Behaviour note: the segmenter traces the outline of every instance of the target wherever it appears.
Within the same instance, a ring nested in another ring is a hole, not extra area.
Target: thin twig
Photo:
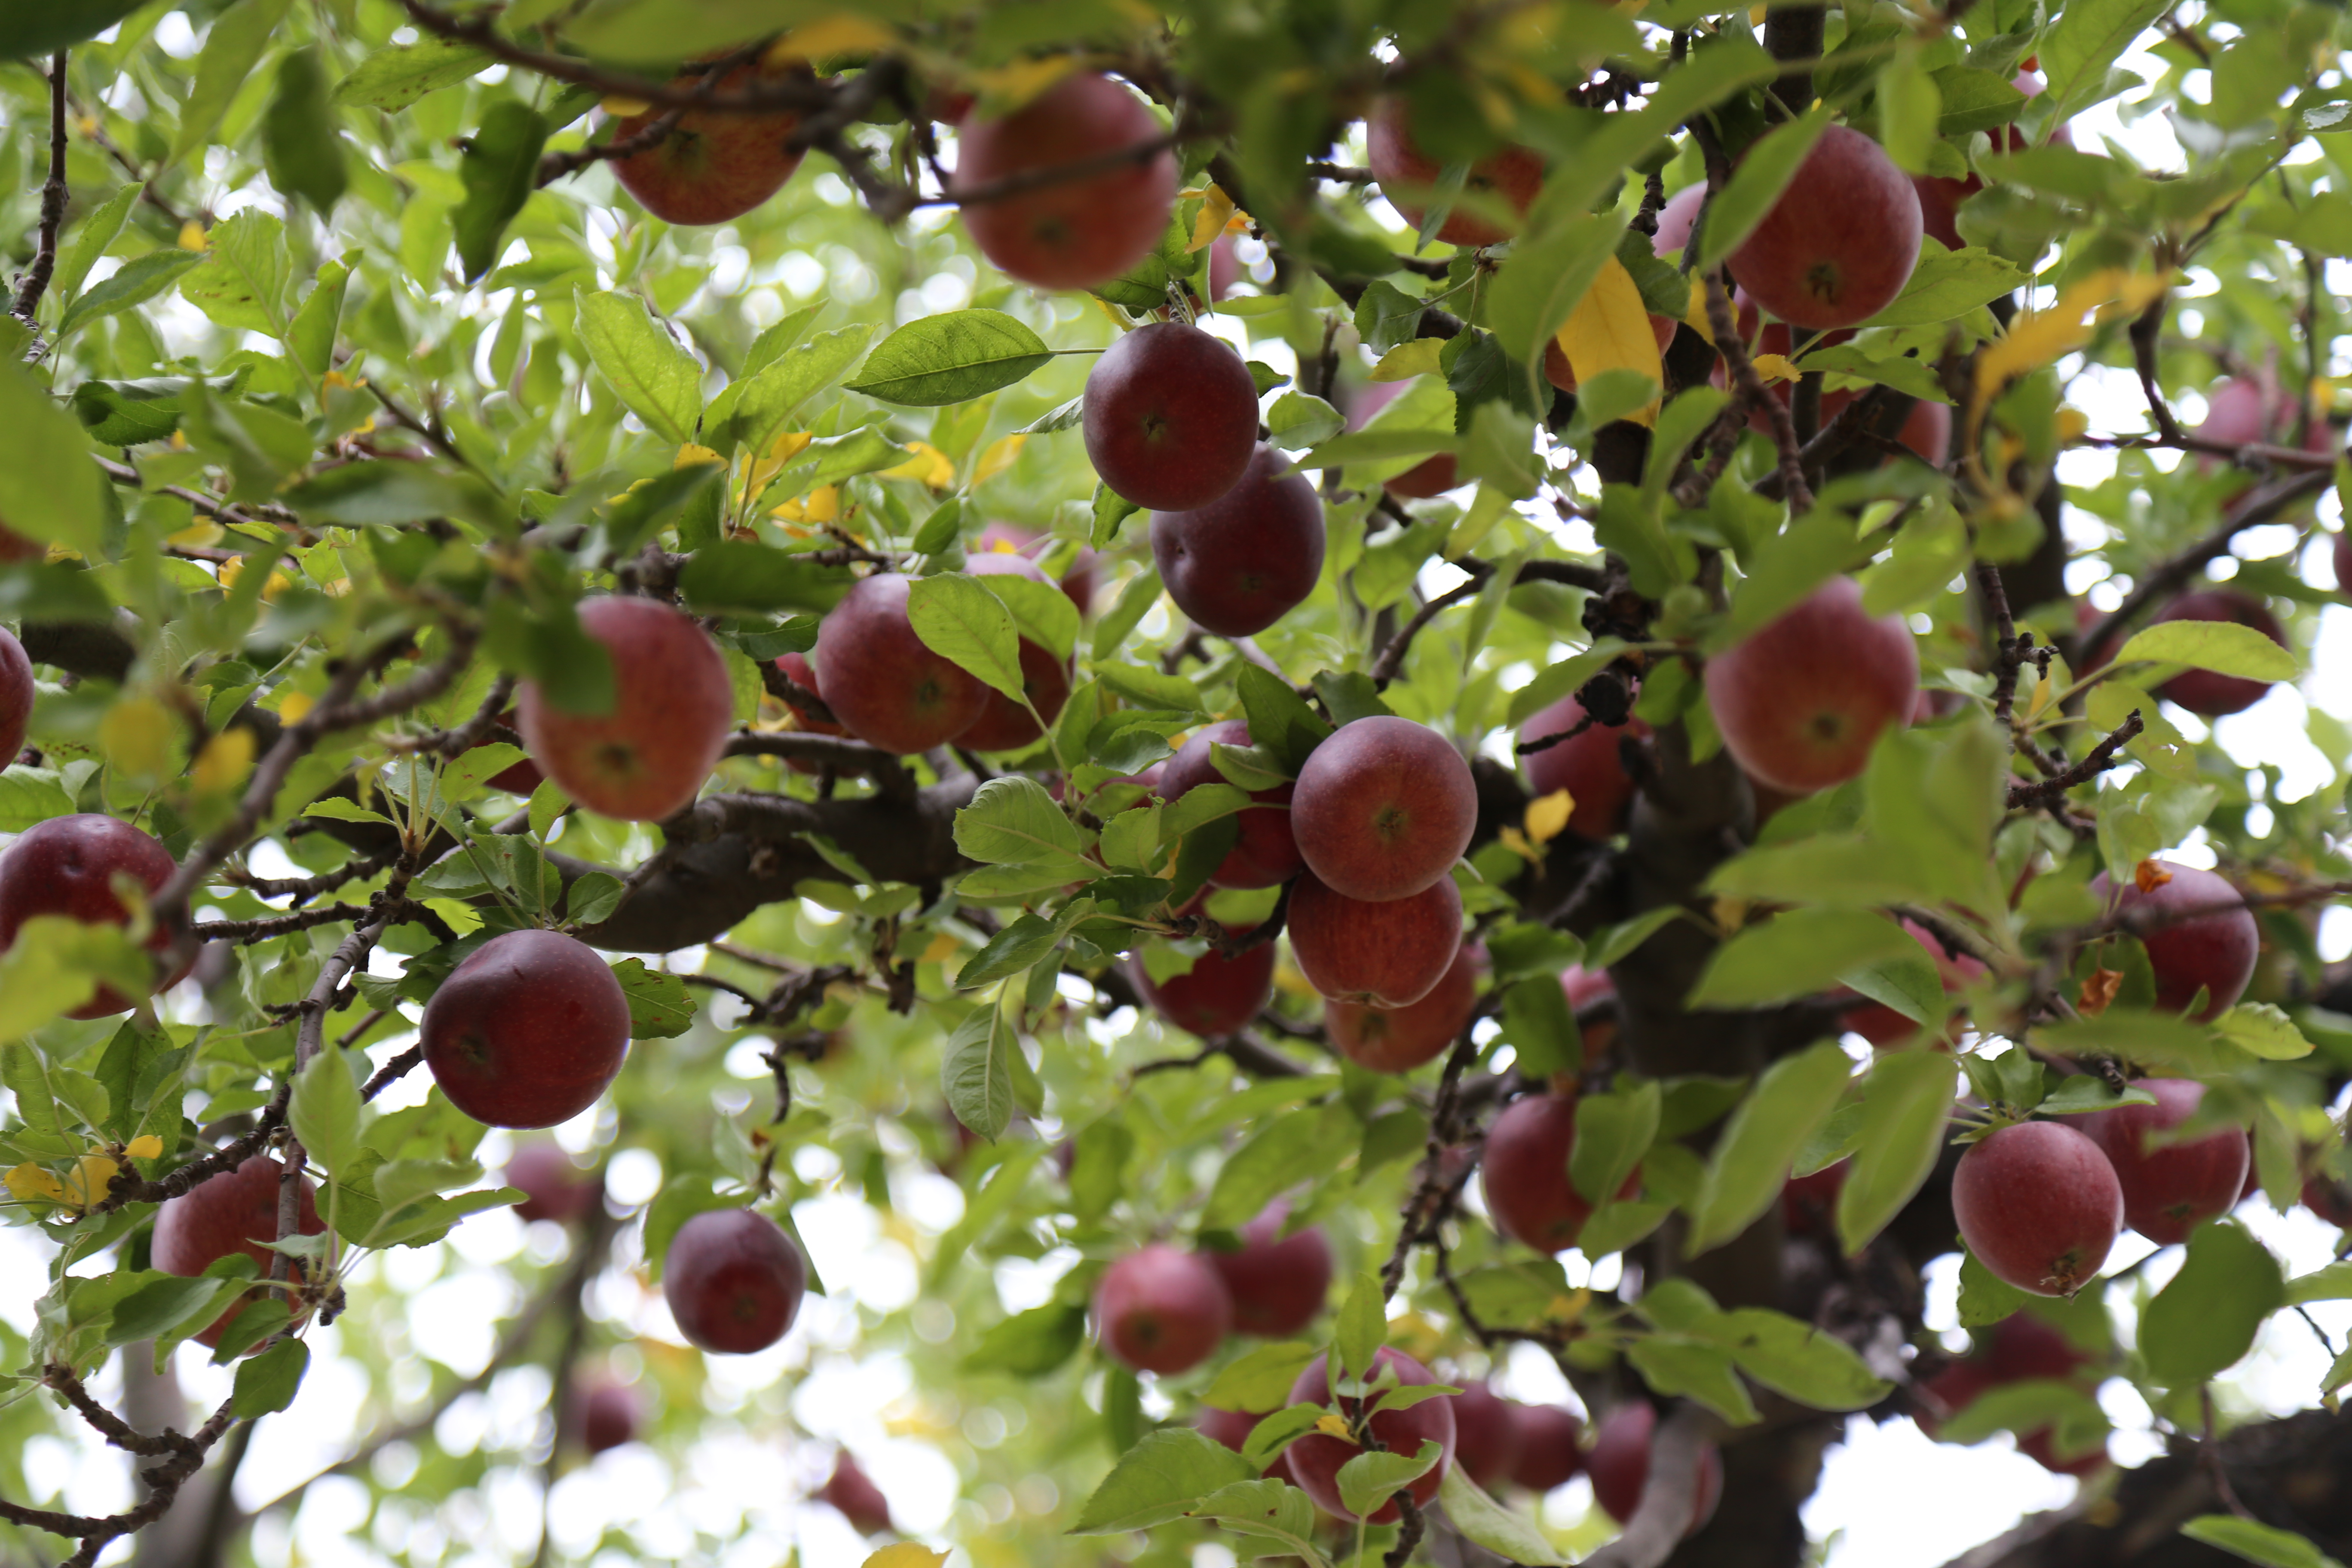
[[[68,145],[67,52],[60,50],[52,57],[50,71],[51,130],[48,174],[42,189],[36,252],[26,272],[20,277],[11,312],[29,325],[35,322],[37,308],[55,272],[58,236],[69,199],[66,168]]]
[[[1717,345],[1744,402],[1766,414],[1779,457],[1782,493],[1798,515],[1812,510],[1814,497],[1804,476],[1803,451],[1787,406],[1764,384],[1739,337],[1735,315],[1719,269],[1706,275],[1706,306]]]
[[[2135,708],[2121,725],[2097,743],[2081,762],[2039,782],[2011,785],[2007,795],[2007,806],[2012,810],[2032,808],[2054,803],[2069,789],[2095,778],[2112,765],[2126,743],[2144,731],[2141,710]]]

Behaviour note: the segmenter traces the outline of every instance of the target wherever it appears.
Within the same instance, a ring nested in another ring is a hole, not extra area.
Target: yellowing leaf
[[[772,515],[782,521],[822,523],[836,521],[839,511],[839,491],[836,486],[823,486],[796,500],[786,502],[773,509]]]
[[[1574,801],[1570,792],[1563,788],[1532,801],[1526,809],[1524,818],[1526,834],[1536,842],[1548,843],[1566,828],[1574,808]]]
[[[201,795],[225,794],[243,783],[251,768],[255,752],[255,738],[251,730],[243,727],[220,731],[205,742],[190,772],[191,784]]]
[[[1638,287],[1621,261],[1611,256],[1559,333],[1557,341],[1580,384],[1612,370],[1631,369],[1662,384],[1663,371],[1661,357]],[[1654,426],[1658,409],[1654,399],[1646,408],[1629,416],[1638,423]]]
[[[1416,338],[1396,346],[1387,353],[1373,368],[1370,378],[1375,382],[1394,382],[1436,372],[1439,368],[1439,355],[1444,342],[1436,338]]]
[[[134,1139],[126,1146],[125,1152],[131,1158],[147,1160],[160,1158],[163,1152],[164,1147],[160,1136],[146,1134]]]
[[[298,722],[316,707],[316,699],[303,692],[294,691],[287,694],[280,702],[277,711],[281,722],[289,725]]]
[[[975,487],[1010,468],[1018,459],[1029,438],[1026,435],[1015,433],[1001,438],[984,450],[973,466],[970,484]]]
[[[1796,382],[1801,379],[1801,372],[1785,355],[1767,353],[1754,356],[1752,363],[1759,374],[1768,383],[1774,381]]]
[[[203,252],[208,246],[208,232],[194,219],[184,221],[177,237],[178,247],[182,249],[197,252]]]
[[[936,931],[921,955],[919,962],[925,963],[942,963],[957,954],[963,945],[951,934],[942,931]]]
[[[2168,286],[2170,272],[2135,275],[2118,268],[2102,269],[2070,285],[2048,310],[2022,312],[2011,321],[2008,331],[1987,346],[1979,359],[1977,384],[1979,395],[1988,396],[2013,379],[2054,363],[2088,341],[2095,320],[2101,321],[2141,310]]]
[[[9,1169],[5,1175],[5,1184],[11,1194],[21,1202],[46,1201],[62,1203],[67,1200],[64,1188],[53,1173],[37,1163],[25,1163]]]
[[[1226,230],[1230,219],[1234,216],[1235,206],[1233,198],[1213,183],[1206,190],[1199,214],[1186,248],[1187,254],[1195,253],[1210,245]]]
[[[1354,1444],[1354,1439],[1345,1418],[1336,1412],[1326,1411],[1315,1423],[1315,1431]]]
[[[2058,414],[2056,426],[2061,444],[2067,445],[2078,440],[2089,428],[2089,419],[2084,412],[2071,406],[2062,406]]]
[[[908,461],[881,471],[880,478],[915,479],[932,489],[949,489],[954,482],[954,466],[940,449],[927,442],[916,441],[908,444],[907,449],[915,454]]]
[[[976,111],[990,119],[1003,118],[1031,102],[1080,66],[1083,58],[1074,53],[1057,53],[1044,57],[1022,58],[974,75],[972,80],[979,89],[981,101]]]
[[[600,107],[606,114],[616,119],[631,118],[650,113],[653,106],[646,101],[623,95],[609,95],[601,100]]]
[[[724,459],[719,452],[695,443],[686,443],[679,447],[674,463],[674,468],[682,468],[693,466],[721,463]]]
[[[1706,289],[1696,285],[1689,289],[1689,301],[1683,321],[1704,338],[1711,347],[1716,342],[1713,324],[1706,307]]]
[[[798,61],[829,59],[839,56],[879,53],[891,47],[898,41],[892,30],[867,17],[838,12],[794,29],[768,48],[761,60],[764,67],[774,68]]]
[[[265,583],[261,595],[265,601],[274,601],[287,588],[293,584],[285,573],[273,569]],[[244,558],[240,557],[223,563],[219,568],[219,582],[224,588],[233,588],[241,578],[246,565]]]
[[[185,548],[208,548],[217,543],[226,531],[218,522],[206,518],[167,537],[170,543]]]
[[[1498,831],[1498,841],[1509,851],[1534,864],[1541,861],[1542,854],[1519,827],[1505,824]]]
[[[65,1196],[77,1206],[88,1208],[107,1195],[109,1184],[119,1169],[116,1161],[104,1155],[92,1154],[80,1157],[63,1183]]]
[[[100,721],[99,742],[111,764],[123,773],[139,778],[156,779],[172,771],[175,728],[170,710],[152,697],[131,696],[115,703]]]
[[[939,1568],[946,1560],[949,1553],[928,1549],[916,1542],[901,1542],[882,1548],[870,1554],[865,1561],[862,1568]]]

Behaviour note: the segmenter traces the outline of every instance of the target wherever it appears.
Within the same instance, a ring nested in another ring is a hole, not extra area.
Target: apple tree
[[[1788,1566],[1813,1560],[1801,1510],[1849,1435],[1907,1420],[1948,1445],[2004,1439],[2082,1490],[1967,1559],[1980,1563],[2324,1563],[2352,1552],[2347,1267],[2310,1238],[2351,1224],[2352,985],[2325,918],[2345,893],[2343,684],[2344,287],[2352,244],[2345,13],[2315,0],[1952,0],[1946,6],[1384,1],[59,0],[0,15],[0,1152],[10,1251],[0,1330],[0,1537],[12,1562],[274,1563],[320,1476],[363,1500],[342,1561],[772,1561],[827,1505],[886,1565],[1223,1562]],[[631,1443],[672,1467],[691,1507],[599,1514],[596,1477]],[[2292,1337],[2311,1367],[2288,1414],[2246,1392],[2248,1354]],[[835,1445],[886,1426],[909,1471]],[[1531,1366],[1575,1405],[1504,1396]],[[1582,1472],[1589,1517],[1542,1500]]]

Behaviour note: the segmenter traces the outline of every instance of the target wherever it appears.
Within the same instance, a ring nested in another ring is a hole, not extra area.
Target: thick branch
[[[1586,1568],[1658,1568],[1672,1555],[1696,1515],[1696,1497],[1703,1450],[1717,1438],[1716,1419],[1697,1405],[1681,1404],[1657,1426],[1653,1442],[1648,1479],[1637,1510],[1620,1536],[1585,1559]]]
[[[11,311],[29,325],[35,321],[37,308],[53,276],[58,253],[58,240],[68,201],[66,166],[68,144],[67,53],[61,50],[52,57],[50,71],[51,129],[48,173],[42,190],[36,251],[30,265],[19,279]]]
[[[1798,514],[1811,510],[1814,499],[1804,476],[1803,455],[1789,409],[1762,382],[1739,336],[1735,315],[1720,270],[1708,273],[1704,279],[1708,316],[1720,351],[1744,403],[1763,411],[1769,424],[1778,454],[1782,493]]]

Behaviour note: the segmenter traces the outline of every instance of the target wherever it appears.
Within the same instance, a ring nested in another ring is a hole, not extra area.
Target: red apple
[[[674,1235],[665,1258],[662,1290],[674,1320],[688,1342],[709,1352],[752,1353],[780,1342],[793,1322],[805,1288],[806,1268],[797,1246],[775,1221],[746,1208],[709,1210],[690,1216]]]
[[[1282,1233],[1289,1214],[1289,1205],[1277,1200],[1240,1230],[1241,1249],[1230,1252],[1204,1249],[1200,1254],[1221,1277],[1232,1299],[1234,1331],[1280,1340],[1300,1333],[1323,1308],[1335,1268],[1328,1240],[1320,1226],[1308,1226],[1286,1237]]]
[[[839,1511],[859,1533],[868,1535],[888,1531],[894,1528],[887,1500],[845,1448],[838,1453],[834,1472],[815,1496]]]
[[[1635,789],[1621,761],[1620,742],[1624,737],[1648,738],[1652,729],[1640,719],[1631,719],[1622,727],[1591,724],[1575,736],[1519,758],[1532,794],[1539,798],[1566,789],[1573,802],[1567,830],[1587,840],[1601,843],[1625,831]],[[1572,694],[1538,711],[1526,721],[1519,732],[1523,742],[1572,731],[1585,717],[1585,710]]]
[[[1097,359],[1086,382],[1082,426],[1087,457],[1106,487],[1134,505],[1171,511],[1191,510],[1212,503],[1237,484],[1255,452],[1259,416],[1256,385],[1242,356],[1223,341],[1192,325],[1171,321],[1144,325],[1122,335]]]
[[[2352,526],[2336,533],[2332,548],[2332,558],[2336,577],[2336,587],[2340,596],[2352,597]]]
[[[2186,1142],[2162,1142],[2158,1137],[2186,1121],[2201,1104],[2205,1086],[2189,1079],[2146,1079],[2133,1086],[2155,1095],[2156,1105],[2131,1104],[2074,1119],[2079,1130],[2099,1146],[2109,1161],[2124,1195],[2126,1224],[2159,1246],[2184,1242],[2196,1225],[2234,1207],[2249,1173],[2249,1142],[2242,1131],[2231,1126]]]
[[[2158,921],[2137,933],[2149,956],[2158,1008],[2170,1013],[2186,1009],[2201,988],[2207,993],[2207,1005],[2194,1016],[2200,1023],[2217,1017],[2238,1001],[2252,976],[2260,948],[2259,930],[2239,890],[2215,872],[2160,859],[2149,863],[2167,879],[2145,893],[2136,880],[2117,888],[2104,872],[2093,879],[2090,890],[2130,924],[2130,916]],[[2207,911],[2184,919],[2168,918],[2185,910]]]
[[[973,556],[991,553],[1017,553],[1036,561],[1054,542],[1053,537],[1001,521],[986,523],[967,552],[967,562]],[[1062,588],[1084,616],[1090,612],[1097,584],[1099,558],[1092,549],[1080,548],[1059,581]]]
[[[1438,453],[1383,482],[1384,490],[1392,497],[1408,500],[1432,498],[1454,488],[1457,482],[1457,462],[1454,453]],[[1349,430],[1360,430],[1378,411],[1403,392],[1408,381],[1373,382],[1355,396],[1349,417]]]
[[[1368,163],[1383,194],[1411,226],[1419,228],[1444,165],[1419,148],[1411,138],[1412,110],[1406,100],[1394,96],[1380,99],[1368,118]],[[1546,171],[1540,155],[1525,146],[1508,145],[1470,165],[1462,194],[1498,197],[1524,215],[1540,190]],[[1468,248],[1495,245],[1510,237],[1511,231],[1465,207],[1451,208],[1437,233],[1438,241]]]
[[[1465,942],[1437,985],[1418,1001],[1398,1009],[1381,1009],[1344,1002],[1326,1002],[1324,1012],[1327,1035],[1342,1056],[1369,1070],[1393,1073],[1408,1072],[1446,1053],[1467,1027],[1476,1009],[1478,982],[1485,966],[1483,950],[1475,943]]]
[[[1295,785],[1286,782],[1271,789],[1252,792],[1251,799],[1268,804],[1238,812],[1236,842],[1208,880],[1213,885],[1235,889],[1276,886],[1297,875],[1305,864],[1294,837],[1290,809]],[[1214,766],[1213,746],[1245,748],[1253,744],[1246,721],[1232,720],[1210,724],[1194,732],[1176,754],[1160,764],[1156,793],[1171,805],[1198,785],[1227,783]]]
[[[1263,1418],[1263,1415],[1226,1410],[1212,1406],[1203,1406],[1194,1423],[1197,1431],[1237,1453],[1242,1452],[1248,1436]],[[1277,1469],[1284,1468],[1279,1458],[1275,1464]]]
[[[1097,1334],[1106,1352],[1129,1369],[1171,1376],[1192,1369],[1211,1356],[1232,1325],[1234,1302],[1220,1273],[1202,1257],[1156,1242],[1113,1262],[1098,1284],[1095,1305]]]
[[[1068,76],[1018,110],[1000,119],[967,118],[959,128],[959,159],[948,193],[963,200],[961,216],[977,247],[1001,272],[1043,289],[1087,289],[1117,278],[1149,257],[1167,229],[1177,190],[1177,162],[1171,150],[1079,177],[1056,179],[984,201],[971,199],[992,184],[1101,159],[1106,153],[1159,140],[1162,130],[1141,99],[1107,76],[1083,71]]]
[[[1246,279],[1246,270],[1236,254],[1233,235],[1222,235],[1211,245],[1209,261],[1210,298],[1212,302],[1222,302],[1235,286]]]
[[[548,1142],[531,1142],[520,1146],[509,1158],[502,1176],[503,1183],[526,1194],[524,1201],[514,1205],[514,1214],[527,1222],[547,1220],[568,1226],[593,1210],[602,1194],[602,1181],[596,1174],[583,1171],[562,1147]]]
[[[607,714],[582,714],[561,710],[547,700],[537,680],[525,681],[520,688],[518,725],[532,760],[583,807],[619,820],[658,821],[689,805],[716,766],[733,725],[732,679],[715,644],[695,621],[656,599],[614,596],[589,600],[578,607],[581,628],[612,653],[615,703]]]
[[[1790,1234],[1829,1237],[1834,1234],[1834,1217],[1839,1195],[1850,1171],[1850,1160],[1842,1160],[1803,1176],[1792,1176],[1782,1187],[1781,1206],[1785,1227]]]
[[[1583,1468],[1584,1457],[1580,1445],[1583,1424],[1578,1414],[1559,1405],[1535,1405],[1517,1408],[1522,1449],[1512,1472],[1512,1480],[1538,1493],[1548,1492],[1564,1484]]]
[[[156,1212],[151,1247],[152,1266],[166,1274],[193,1279],[219,1258],[239,1254],[252,1259],[267,1277],[274,1255],[265,1244],[277,1241],[279,1188],[284,1168],[275,1157],[257,1154],[232,1169],[208,1177],[184,1194],[166,1200]],[[257,1288],[237,1300],[196,1339],[206,1346],[217,1346],[229,1325],[249,1303],[268,1293]],[[319,1235],[325,1227],[316,1211],[312,1184],[305,1176],[299,1183],[299,1230],[301,1235]],[[289,1278],[301,1278],[299,1263]]]
[[[1406,1007],[1429,994],[1443,979],[1461,944],[1461,895],[1449,876],[1410,898],[1372,904],[1334,892],[1308,872],[1293,884],[1288,911],[1288,931],[1300,971],[1325,999],[1391,1008]]]
[[[1966,243],[1956,228],[1957,207],[1983,188],[1983,178],[1972,174],[1961,179],[1940,176],[1916,175],[1911,178],[1922,209],[1924,231],[1951,249],[1962,249]],[[1991,133],[1995,153],[2014,153],[2028,146],[2023,133],[2014,123],[1995,129]],[[2030,70],[2021,70],[2011,84],[2030,100],[2044,91],[2043,79]],[[2046,134],[2046,142],[2072,147],[2071,132],[2063,124]]]
[[[820,680],[818,694],[853,735],[898,755],[920,752],[952,741],[977,723],[987,708],[988,686],[921,642],[907,614],[912,579],[898,574],[878,574],[858,582],[820,623],[814,660]]]
[[[1482,1186],[1489,1215],[1505,1235],[1548,1254],[1557,1254],[1573,1246],[1595,1205],[1574,1186],[1569,1168],[1575,1140],[1576,1099],[1566,1095],[1535,1094],[1516,1100],[1496,1118],[1488,1135],[1481,1167]],[[1617,1195],[1622,1201],[1639,1191],[1639,1172],[1628,1175]]]
[[[13,763],[23,750],[37,694],[37,687],[30,660],[16,637],[0,626],[0,770]]]
[[[786,699],[785,705],[792,720],[792,728],[798,732],[837,737],[846,736],[849,732],[840,724],[814,717],[812,709]],[[775,659],[775,667],[796,685],[814,695],[819,690],[814,668],[802,653],[789,652]],[[820,764],[795,758],[786,759],[786,765],[795,772],[807,775],[816,775],[823,771]]]
[[[1676,193],[1663,205],[1657,216],[1657,226],[1652,240],[1654,253],[1662,258],[1685,248],[1706,195],[1705,183],[1687,186]]]
[[[0,564],[43,560],[47,554],[48,545],[16,533],[4,526],[0,526]]]
[[[1450,1397],[1455,1420],[1456,1442],[1454,1462],[1480,1488],[1492,1490],[1498,1482],[1509,1479],[1521,1459],[1523,1442],[1520,1425],[1522,1407],[1494,1394],[1485,1383],[1463,1380],[1463,1393]]]
[[[132,878],[152,894],[169,882],[177,867],[161,843],[138,828],[101,815],[85,814],[47,819],[26,830],[0,857],[0,952],[13,947],[25,921],[38,916],[63,916],[89,925],[129,925],[131,914],[113,891],[112,878],[119,873]],[[110,985],[100,984],[88,1002],[65,1016],[87,1021],[131,1010],[139,999],[125,997]],[[170,946],[174,932],[160,921],[145,944],[151,952],[162,952]],[[154,985],[155,994],[171,989],[193,969],[193,958]]]
[[[1612,1408],[1596,1426],[1594,1444],[1584,1462],[1598,1504],[1618,1523],[1629,1522],[1640,1507],[1648,1482],[1657,1413],[1646,1401],[1634,1400]],[[1719,1500],[1724,1476],[1719,1452],[1713,1444],[1702,1447],[1692,1517],[1681,1534],[1685,1539],[1708,1522]]]
[[[1952,1204],[1956,1223],[1971,1253],[1996,1277],[2030,1294],[2070,1297],[2097,1275],[2124,1221],[2124,1198],[2115,1171],[2096,1143],[2074,1128],[2053,1121],[2034,1121],[2005,1126],[1968,1148],[1953,1173]]]
[[[2191,712],[2209,718],[2241,712],[2261,700],[2272,687],[2272,682],[2191,668],[2158,686],[2155,694]],[[2224,622],[2250,627],[2283,647],[2287,646],[2284,628],[2262,600],[2232,588],[2215,588],[2193,592],[2176,598],[2154,618],[2155,624],[2182,621]]]
[[[1326,544],[1322,506],[1312,484],[1271,446],[1260,445],[1236,484],[1214,501],[1193,510],[1153,512],[1149,533],[1155,563],[1176,606],[1205,631],[1229,637],[1246,637],[1266,629],[1311,595],[1320,575]]]
[[[1788,324],[1817,331],[1857,326],[1894,301],[1909,280],[1920,249],[1924,224],[1919,199],[1909,180],[1872,139],[1846,126],[1830,125],[1822,134],[1779,199],[1727,259],[1744,290],[1764,309]]]
[[[1984,977],[1988,971],[1982,963],[1968,953],[1948,953],[1941,941],[1916,921],[1905,918],[1901,922],[1904,930],[1925,949],[1934,962],[1945,994],[1961,991]],[[1846,1011],[1842,1020],[1845,1028],[1862,1036],[1876,1047],[1885,1047],[1912,1037],[1921,1027],[1907,1017],[1883,1003],[1868,1002]]]
[[[681,114],[673,129],[655,145],[611,163],[616,179],[651,215],[675,225],[707,226],[727,222],[757,208],[777,192],[800,164],[803,154],[787,144],[800,117],[793,111],[749,114],[689,109]],[[616,142],[639,134],[667,110],[656,108],[615,121],[611,140]],[[716,87],[720,93],[739,93],[756,86],[762,78],[750,67],[730,72]],[[689,88],[698,84],[699,77],[680,77],[673,85]]]
[[[1605,970],[1589,970],[1573,965],[1560,973],[1560,983],[1571,1013],[1580,1013],[1585,1007],[1616,996],[1613,981]],[[1581,1031],[1581,1041],[1587,1060],[1596,1058],[1616,1038],[1617,1026],[1613,1019],[1591,1023]]]
[[[1391,1452],[1416,1456],[1425,1442],[1435,1441],[1442,1447],[1438,1463],[1402,1489],[1424,1507],[1435,1497],[1454,1454],[1457,1434],[1453,1399],[1436,1396],[1406,1409],[1389,1409],[1370,1416],[1370,1430]],[[1341,1467],[1363,1450],[1348,1439],[1315,1431],[1295,1441],[1286,1452],[1293,1479],[1320,1509],[1351,1524],[1358,1517],[1342,1504],[1337,1477]],[[1290,1392],[1288,1403],[1335,1406],[1342,1415],[1352,1420],[1364,1402],[1354,1398],[1333,1398],[1325,1355],[1318,1355],[1299,1376]],[[1427,1386],[1439,1381],[1420,1362],[1402,1352],[1383,1345],[1376,1353],[1370,1381],[1378,1382],[1383,1369],[1392,1369],[1401,1385]],[[1394,1522],[1402,1513],[1393,1495],[1366,1518],[1372,1525]]]
[[[1273,996],[1276,946],[1269,941],[1228,959],[1213,950],[1199,956],[1191,971],[1161,982],[1153,982],[1139,955],[1130,962],[1130,979],[1144,1000],[1171,1022],[1207,1040],[1231,1037],[1257,1017]]]
[[[1044,733],[1028,711],[1008,696],[989,687],[981,718],[957,738],[959,745],[983,752],[1020,750],[1036,742]],[[1028,701],[1049,724],[1058,716],[1068,700],[1072,666],[1025,637],[1018,641],[1018,658]],[[1031,560],[1014,553],[989,552],[967,557],[966,571],[974,575],[1020,575],[1050,586],[1052,581]]]
[[[635,1386],[598,1377],[576,1387],[578,1431],[583,1445],[591,1455],[602,1453],[635,1440],[642,1416],[641,1401]]]
[[[1881,732],[1906,722],[1917,690],[1917,659],[1909,629],[1899,614],[1873,617],[1863,612],[1861,586],[1851,578],[1839,577],[1706,664],[1705,687],[1709,706],[1726,746],[1748,774],[1779,789],[1804,795],[1860,775]]]
[[[1434,730],[1403,718],[1369,715],[1343,725],[1313,751],[1300,771],[1291,808],[1292,831],[1307,868],[1328,888],[1351,899],[1376,903],[1408,898],[1445,879],[1468,845],[1478,816],[1476,791],[1467,765],[1450,742]]]
[[[605,962],[583,943],[554,931],[523,930],[495,937],[460,963],[433,994],[419,1026],[425,1063],[454,1107],[486,1124],[512,1128],[547,1128],[569,1120],[593,1105],[619,1072],[629,1042],[631,1021],[625,994]]]
[[[1990,1389],[2022,1381],[2045,1379],[2085,1383],[2080,1374],[2093,1361],[2053,1327],[2028,1312],[2017,1312],[1979,1336],[1978,1352],[1920,1382],[1918,1387],[1927,1397],[1914,1413],[1922,1432],[1937,1438],[1944,1420],[1961,1412]],[[2045,1427],[2016,1435],[2018,1449],[2053,1472],[2079,1477],[2094,1472],[2106,1462],[2103,1447],[2065,1460],[2057,1456],[2054,1431]]]

